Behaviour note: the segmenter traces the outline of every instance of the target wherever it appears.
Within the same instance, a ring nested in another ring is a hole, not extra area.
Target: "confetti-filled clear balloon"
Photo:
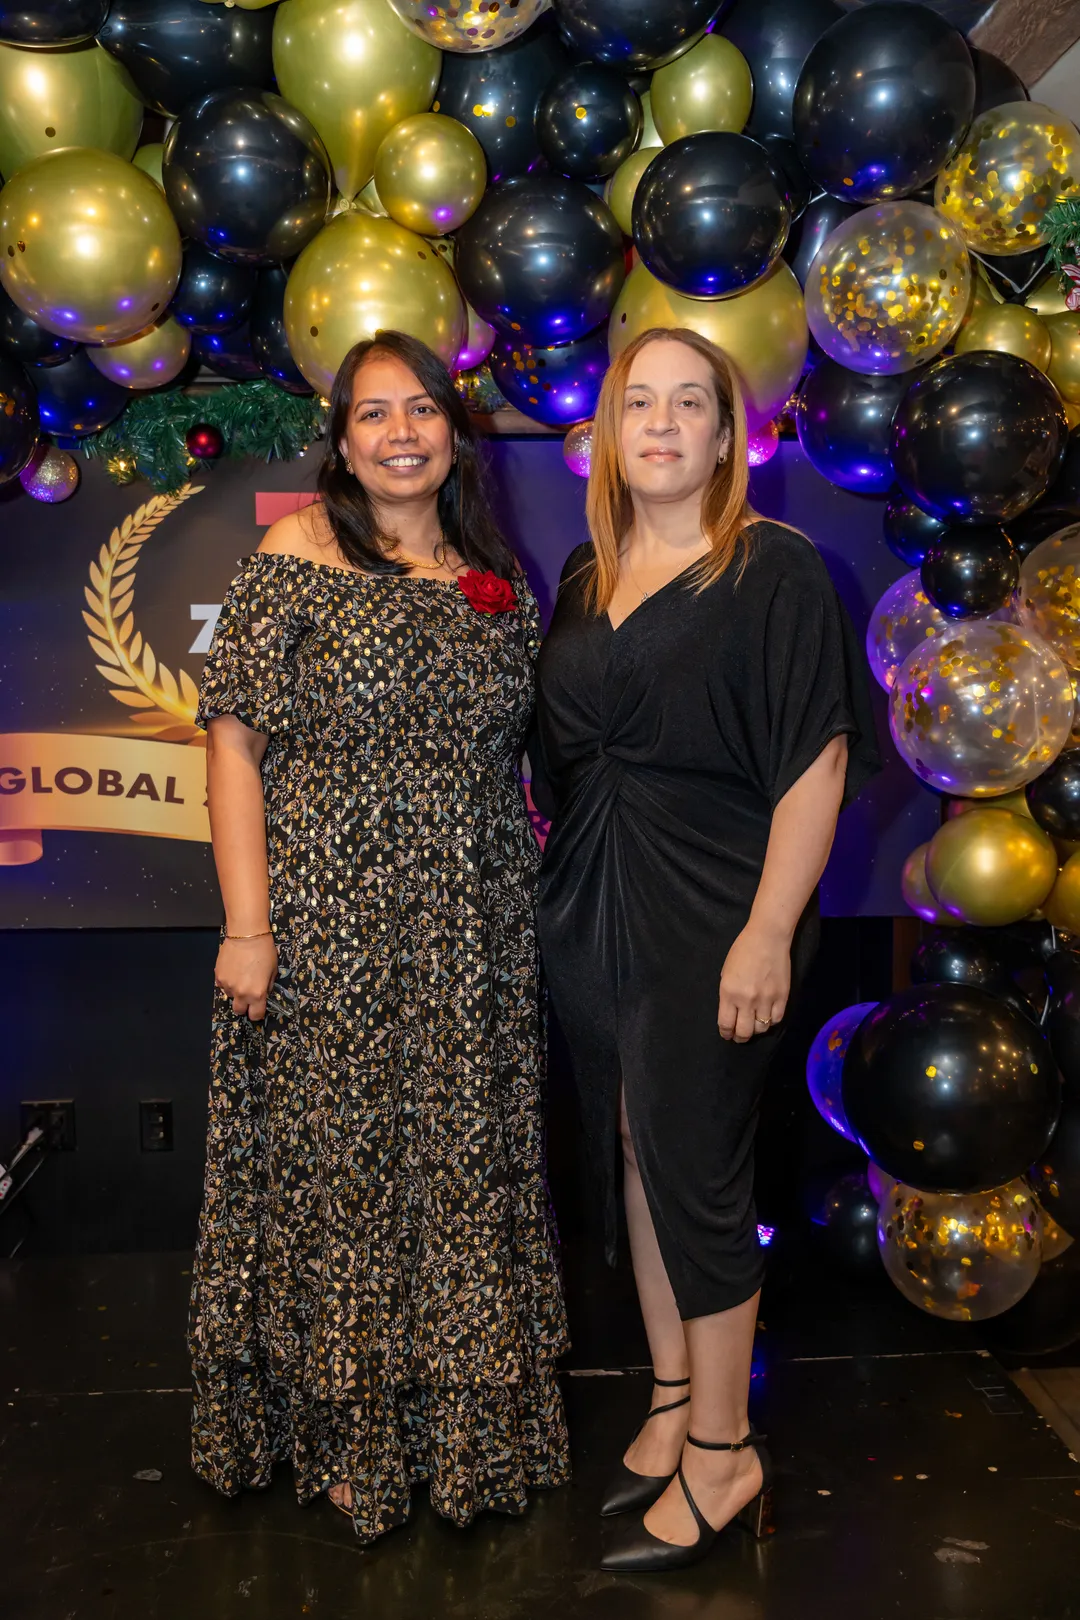
[[[508,43],[522,34],[550,4],[550,0],[514,0],[508,5],[496,0],[394,0],[388,2],[400,19],[415,35],[442,50],[461,53],[483,52]]]
[[[759,467],[770,461],[776,453],[779,443],[779,429],[774,419],[749,432],[747,442],[747,459],[750,467]]]
[[[911,1302],[932,1315],[955,1321],[979,1321],[998,1315],[1016,1303],[1034,1283],[1041,1263],[1041,1223],[1037,1204],[1028,1182],[1019,1178],[994,1191],[965,1195],[922,1193],[902,1183],[895,1184],[881,1204],[878,1228],[879,1249],[890,1278]]]
[[[50,446],[40,459],[35,457],[19,476],[22,489],[34,499],[45,504],[56,504],[66,500],[75,493],[79,483],[79,470],[76,462],[70,453]]]
[[[593,422],[587,421],[575,425],[568,431],[563,442],[563,451],[564,459],[570,470],[579,476],[586,479],[590,476],[593,437]]]
[[[912,652],[896,676],[890,708],[890,729],[900,755],[923,781],[956,797],[990,798],[1016,789],[1045,770],[1068,740],[1073,717],[1073,692],[1066,668],[1052,647],[1025,628],[999,622],[970,620]]]
[[[949,629],[949,621],[933,606],[922,587],[920,570],[915,569],[898,580],[884,593],[871,613],[866,636],[867,657],[876,681],[887,691],[892,689],[899,669],[916,647],[942,636]]]
[[[1022,624],[1049,643],[1072,670],[1080,670],[1080,524],[1075,524],[1037,545],[1022,563],[1017,597],[1018,613]]]
[[[956,227],[970,248],[995,257],[1023,253],[1043,243],[1042,218],[1051,203],[1080,198],[1080,134],[1068,119],[1044,105],[1023,100],[995,107],[974,120],[962,145],[940,172],[935,185],[935,206],[942,216]]]
[[[940,352],[958,331],[970,304],[971,274],[967,250],[959,233],[928,207],[908,200],[864,209],[839,224],[824,241],[809,270],[805,290],[807,319],[813,336],[831,358],[853,370],[866,373],[905,373]]]
[[[856,1139],[847,1121],[842,1102],[841,1085],[844,1059],[854,1033],[863,1019],[879,1003],[867,1002],[853,1005],[835,1014],[819,1031],[812,1044],[807,1058],[806,1077],[810,1095],[819,1114],[835,1131],[851,1141]]]

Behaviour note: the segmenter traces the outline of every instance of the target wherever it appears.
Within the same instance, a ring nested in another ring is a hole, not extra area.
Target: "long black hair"
[[[346,435],[356,373],[371,355],[392,356],[407,366],[450,425],[458,454],[437,494],[438,519],[448,542],[468,566],[509,579],[518,572],[518,565],[499,528],[491,506],[480,442],[468,412],[445,366],[423,342],[397,330],[379,330],[374,337],[357,343],[347,354],[336,375],[331,394],[323,460],[318,477],[318,491],[341,552],[350,565],[371,573],[404,574],[407,567],[386,555],[370,498],[357,476],[348,472],[339,445]]]

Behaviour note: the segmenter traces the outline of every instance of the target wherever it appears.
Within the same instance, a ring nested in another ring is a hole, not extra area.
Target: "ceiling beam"
[[[969,36],[972,44],[1001,58],[1029,85],[1041,78],[1080,37],[1080,0],[996,0],[989,12],[974,25]]]

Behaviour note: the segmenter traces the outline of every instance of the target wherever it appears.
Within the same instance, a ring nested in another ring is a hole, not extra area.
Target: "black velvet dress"
[[[783,1030],[777,1028],[742,1045],[720,1039],[717,1026],[719,979],[727,953],[747,921],[763,867],[773,808],[835,736],[849,736],[848,800],[878,767],[861,647],[818,553],[806,538],[784,527],[763,521],[752,526],[748,561],[698,594],[686,574],[647,598],[617,629],[587,608],[583,588],[592,548],[582,546],[568,558],[552,623],[538,662],[539,759],[533,761],[542,807],[554,815],[539,887],[541,949],[556,1011],[570,1047],[583,1116],[605,1199],[609,1258],[614,1258],[618,1087],[622,1080],[635,1151],[665,1266],[684,1320],[734,1307],[754,1295],[763,1275],[753,1200],[753,1140],[762,1085]],[[813,957],[817,928],[816,896],[801,921],[793,947],[793,993]]]

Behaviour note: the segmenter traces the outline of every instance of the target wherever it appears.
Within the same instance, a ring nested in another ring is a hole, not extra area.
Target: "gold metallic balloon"
[[[1062,291],[1057,273],[1052,271],[1040,279],[1036,285],[1025,297],[1025,305],[1045,319],[1050,316],[1066,313],[1066,294]]]
[[[308,117],[325,143],[333,165],[336,187],[345,198],[353,198],[373,176],[375,154],[384,136],[404,118],[429,109],[438,83],[441,59],[439,52],[407,29],[384,0],[283,0],[274,19],[273,44],[274,69],[281,95]]]
[[[28,163],[0,192],[0,282],[19,307],[48,330],[86,343],[116,342],[145,330],[166,308],[178,282],[181,266],[180,233],[160,188],[146,173],[114,154],[91,148],[70,148]]]
[[[901,875],[901,890],[903,899],[910,909],[923,920],[931,924],[958,927],[960,920],[949,913],[940,905],[930,888],[926,874],[926,858],[930,842],[924,842],[916,847],[904,862]]]
[[[355,200],[355,206],[361,207],[370,213],[379,217],[388,218],[389,214],[382,202],[377,190],[373,177],[358,194]],[[333,210],[333,214],[347,211],[351,205],[339,197],[338,204]]]
[[[906,372],[935,355],[953,338],[967,313],[971,296],[971,270],[967,251],[958,232],[923,204],[907,200],[879,204],[856,213],[831,231],[813,261],[806,278],[806,310],[811,332],[830,358],[857,372],[881,374]]]
[[[506,44],[521,35],[550,4],[549,0],[486,0],[414,0],[389,0],[390,5],[407,28],[419,38],[442,50],[460,53],[484,52]]]
[[[643,116],[643,125],[639,148],[654,147],[662,147],[663,143],[656,126],[652,109],[651,92],[646,90],[640,97]]]
[[[735,365],[742,385],[749,429],[753,431],[771,420],[787,400],[802,374],[808,343],[802,291],[791,268],[779,259],[765,277],[741,294],[720,300],[703,300],[684,297],[654,278],[642,263],[637,263],[623,285],[609,322],[609,349],[613,359],[638,334],[653,327],[682,328],[699,332],[723,350]]]
[[[1080,406],[1067,401],[1062,401],[1062,407],[1070,432],[1080,425]]]
[[[65,147],[88,146],[116,152],[127,160],[135,152],[143,122],[144,106],[123,66],[95,41],[81,46],[52,50],[26,49],[0,43],[0,172],[8,181],[30,160]]]
[[[975,118],[962,145],[939,173],[935,188],[935,207],[958,229],[969,248],[998,257],[1028,251],[1044,242],[1040,224],[1050,204],[1080,196],[1080,135],[1071,121],[1042,104],[1024,101],[1002,104]]]
[[[378,197],[391,218],[419,234],[443,234],[457,229],[473,214],[483,196],[487,179],[487,167],[483,149],[473,133],[457,120],[441,113],[425,112],[404,119],[385,136],[375,155],[374,183]]]
[[[189,332],[170,316],[144,332],[115,344],[86,348],[87,357],[102,375],[122,386],[134,389],[156,388],[175,379],[183,369],[190,355],[191,337]]]
[[[749,66],[739,50],[721,34],[706,35],[688,51],[654,72],[649,89],[653,117],[662,141],[666,144],[691,134],[708,131],[742,132],[750,113],[754,89]]]
[[[1039,775],[1055,759],[1069,736],[1074,710],[1072,687],[1060,657],[1042,638],[1021,626],[989,620],[970,620],[956,625],[949,634],[913,651],[896,677],[890,707],[890,729],[899,753],[923,782],[951,795],[988,799],[1017,788]]]
[[[1050,895],[1043,904],[1044,916],[1055,928],[1074,934],[1080,933],[1080,854],[1073,853],[1064,861]]]
[[[1024,788],[989,799],[978,800],[974,799],[954,798],[949,801],[946,814],[949,820],[976,808],[989,808],[1005,810],[1030,820],[1035,821]]]
[[[1044,373],[1049,369],[1051,357],[1051,336],[1046,325],[1035,312],[1020,305],[1004,303],[979,307],[969,316],[956,336],[954,347],[956,354],[977,350],[993,350],[1012,354],[1028,361]]]
[[[1048,374],[1064,401],[1074,405],[1080,404],[1080,312],[1068,312],[1048,317],[1046,321],[1052,348]]]
[[[888,1274],[904,1296],[929,1314],[955,1321],[980,1321],[996,1316],[1018,1302],[1034,1282],[1041,1264],[1041,1221],[1030,1184],[1021,1177],[991,1192],[957,1195],[920,1192],[900,1182],[890,1189],[879,1210],[878,1245]]]
[[[661,148],[641,146],[617,168],[605,185],[604,199],[620,227],[627,236],[632,235],[632,206],[637,187],[645,170]]]
[[[465,308],[467,325],[465,338],[456,360],[454,369],[462,371],[471,370],[480,365],[488,358],[494,346],[497,334],[494,328],[485,321],[466,303]]]
[[[1022,624],[1050,644],[1071,670],[1080,670],[1080,524],[1074,524],[1038,544],[1022,562],[1016,602]]]
[[[979,309],[999,307],[1005,302],[997,289],[989,282],[983,267],[975,260],[972,264],[972,284],[971,303],[968,314],[968,319]]]
[[[135,165],[149,175],[163,190],[162,168],[164,148],[164,143],[148,143],[137,148],[132,161]]]
[[[319,395],[329,395],[335,375],[349,348],[381,329],[398,329],[425,341],[449,367],[455,365],[467,334],[465,306],[450,268],[425,240],[392,221],[350,211],[330,222],[301,253],[292,269],[286,289],[284,311],[288,346],[303,375]]]
[[[1020,921],[1046,900],[1057,878],[1057,853],[1049,836],[1031,820],[994,807],[983,806],[947,821],[931,839],[925,865],[928,883],[939,903],[957,919],[974,926],[1001,926]]]

